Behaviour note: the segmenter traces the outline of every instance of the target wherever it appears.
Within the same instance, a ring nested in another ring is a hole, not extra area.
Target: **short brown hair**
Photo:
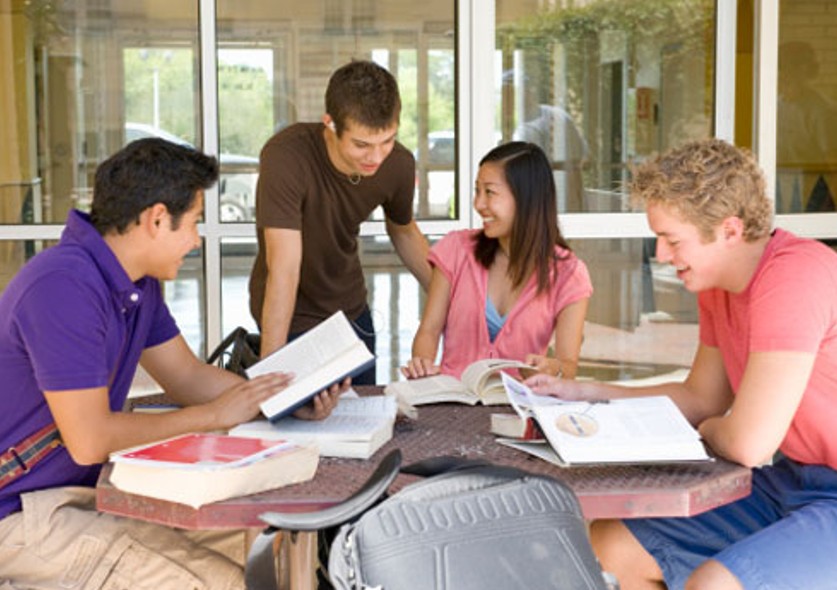
[[[678,213],[685,221],[694,225],[705,240],[712,241],[715,229],[726,217],[735,216],[742,220],[744,228],[744,239],[749,242],[767,235],[771,230],[774,204],[767,198],[764,177],[752,153],[716,138],[689,142],[633,168],[633,180],[629,184],[632,203],[639,205],[661,205]]]
[[[131,225],[138,223],[142,212],[157,203],[163,203],[172,218],[171,229],[176,230],[184,213],[193,206],[199,190],[206,190],[219,179],[219,163],[215,157],[206,155],[194,148],[170,142],[159,137],[150,137],[133,141],[100,164],[96,171],[90,221],[102,236],[111,233],[124,234]]]
[[[401,106],[400,96],[396,80],[390,72],[374,62],[362,60],[354,60],[335,71],[330,78],[325,97],[326,112],[334,122],[336,135],[341,136],[348,118],[372,130],[384,130],[399,121]]]

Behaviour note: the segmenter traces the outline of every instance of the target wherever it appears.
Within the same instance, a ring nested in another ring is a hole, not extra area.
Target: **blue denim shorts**
[[[663,573],[666,584],[670,590],[682,589],[691,572],[708,558],[715,559],[732,572],[746,589],[771,590],[812,590],[837,588],[837,471],[825,466],[803,465],[783,457],[773,465],[754,469],[751,496],[691,518],[642,519],[624,520],[625,524],[646,550],[655,558]]]

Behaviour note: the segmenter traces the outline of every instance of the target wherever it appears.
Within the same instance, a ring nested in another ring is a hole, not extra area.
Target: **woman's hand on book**
[[[408,363],[401,368],[402,374],[408,379],[413,379],[437,375],[440,373],[440,367],[434,364],[432,359],[421,357],[413,357]]]

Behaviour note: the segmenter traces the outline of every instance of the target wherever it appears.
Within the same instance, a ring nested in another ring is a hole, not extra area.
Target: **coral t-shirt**
[[[758,267],[747,288],[738,295],[716,289],[699,293],[700,337],[703,344],[721,349],[731,389],[738,392],[750,352],[783,351],[815,353],[816,357],[812,373],[800,404],[780,448],[785,455],[801,463],[827,465],[837,470],[837,437],[833,434],[837,421],[837,253],[817,241],[799,238],[778,228],[768,243]]]

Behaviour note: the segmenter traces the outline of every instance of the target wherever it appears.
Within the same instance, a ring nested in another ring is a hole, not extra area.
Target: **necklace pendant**
[[[359,184],[362,178],[360,174],[350,174],[352,175],[347,175],[347,178],[350,183],[350,184],[355,185],[355,186]]]

